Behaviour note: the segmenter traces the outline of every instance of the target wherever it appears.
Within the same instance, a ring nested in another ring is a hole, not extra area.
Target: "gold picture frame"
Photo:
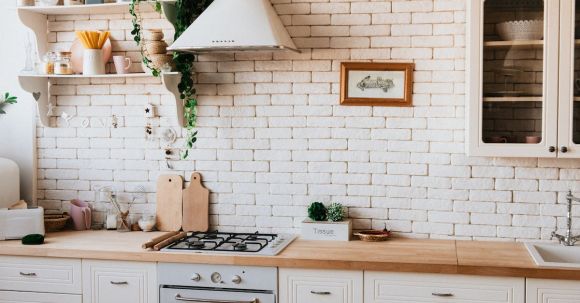
[[[365,62],[341,62],[341,78],[340,101],[340,105],[357,106],[381,106],[404,107],[412,106],[413,75],[414,67],[414,63],[371,63]]]

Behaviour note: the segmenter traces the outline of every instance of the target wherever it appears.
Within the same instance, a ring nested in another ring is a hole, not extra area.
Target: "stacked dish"
[[[496,30],[501,39],[506,41],[515,40],[541,40],[543,37],[543,30],[544,24],[543,20],[518,20],[516,21],[511,21],[503,22],[496,24]]]

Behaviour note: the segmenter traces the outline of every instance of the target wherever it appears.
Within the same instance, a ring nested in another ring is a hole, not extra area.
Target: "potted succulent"
[[[339,203],[332,203],[327,206],[320,202],[312,202],[308,208],[308,218],[302,222],[302,238],[312,240],[322,240],[345,241],[349,241],[352,230],[352,221],[346,218],[346,214],[345,207]]]

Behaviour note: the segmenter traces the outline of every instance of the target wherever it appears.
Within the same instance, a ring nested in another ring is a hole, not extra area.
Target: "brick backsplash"
[[[163,142],[158,136],[169,127],[184,135],[175,118],[175,102],[156,78],[58,80],[51,87],[56,110],[51,121],[56,128],[38,128],[38,203],[50,210],[67,210],[69,199],[78,198],[93,202],[97,221],[102,219],[106,203],[96,201],[95,190],[107,186],[115,187],[124,201],[129,201],[137,187],[144,186],[148,194],[138,200],[132,210],[138,213],[155,210],[155,184],[158,174],[176,173],[188,179],[192,171],[200,171],[211,193],[211,225],[222,230],[284,232],[298,232],[308,204],[313,201],[340,202],[346,205],[357,229],[389,227],[409,237],[521,240],[526,239],[548,239],[551,231],[565,225],[564,195],[570,189],[580,192],[580,160],[528,159],[466,157],[464,152],[465,130],[465,56],[465,0],[391,1],[273,0],[274,5],[302,53],[246,53],[201,55],[195,64],[199,100],[198,115],[199,140],[188,161],[171,160],[174,170],[165,167]],[[402,61],[416,63],[413,108],[363,107],[338,106],[340,61]],[[114,52],[131,57],[139,70],[139,53],[130,36],[130,15],[58,17],[49,18],[51,49],[67,49],[74,38],[74,29],[109,29],[112,33]],[[172,27],[156,13],[145,13],[145,28],[163,28],[167,37],[172,37]],[[147,120],[141,114],[146,102],[156,105],[159,117]],[[154,139],[146,140],[144,128],[148,121],[154,128]],[[69,127],[58,116],[62,111],[74,116]],[[111,126],[111,115],[118,117],[118,129]],[[184,139],[178,139],[173,148],[181,147]],[[90,121],[89,127],[83,128],[84,120]]]

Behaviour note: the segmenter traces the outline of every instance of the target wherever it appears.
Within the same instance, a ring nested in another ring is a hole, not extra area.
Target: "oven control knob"
[[[193,281],[198,282],[202,279],[201,278],[200,274],[196,273],[194,273],[191,279]]]
[[[234,275],[236,276],[233,276],[231,281],[235,284],[240,284],[242,280],[242,278],[238,275]]]
[[[218,272],[214,272],[211,276],[211,281],[214,283],[224,283],[222,282],[222,278],[221,276]]]

